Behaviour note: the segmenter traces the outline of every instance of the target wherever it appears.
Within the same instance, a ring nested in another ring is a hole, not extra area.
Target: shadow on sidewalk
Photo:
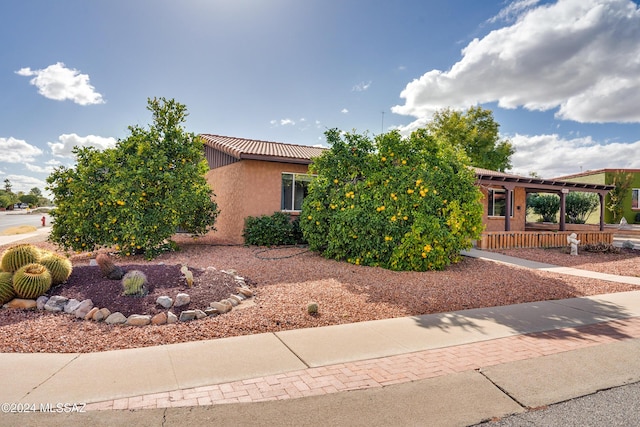
[[[485,334],[489,334],[487,321],[507,327],[517,334],[531,334],[537,337],[548,339],[571,339],[588,340],[590,336],[607,336],[617,339],[633,338],[622,330],[626,318],[632,317],[632,313],[623,307],[617,304],[585,298],[545,301],[487,308],[473,309],[440,314],[414,317],[418,325],[425,328],[435,328],[453,333],[457,329]],[[593,325],[588,328],[580,328],[588,325]]]

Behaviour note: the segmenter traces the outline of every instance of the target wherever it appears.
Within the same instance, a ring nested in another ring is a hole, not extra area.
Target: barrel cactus
[[[43,254],[38,263],[45,266],[50,272],[52,280],[52,287],[60,284],[67,280],[71,274],[72,270],[72,262],[67,258],[51,252],[48,252]]]
[[[11,300],[15,297],[15,292],[13,288],[12,274],[7,272],[0,272],[0,305],[5,303]]]
[[[47,268],[42,264],[32,263],[22,267],[13,274],[13,287],[17,296],[28,299],[34,299],[42,295],[50,289],[52,282],[51,274]]]
[[[127,272],[122,279],[122,283],[124,290],[124,295],[131,296],[142,296],[146,295],[148,291],[147,287],[147,283],[148,284],[146,275],[140,270],[132,270]]]
[[[20,244],[11,247],[4,252],[0,261],[0,263],[4,272],[15,272],[25,265],[38,262],[40,255],[39,249],[30,244]]]

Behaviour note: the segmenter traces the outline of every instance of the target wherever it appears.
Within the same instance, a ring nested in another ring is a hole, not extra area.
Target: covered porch
[[[611,185],[592,184],[540,179],[532,177],[524,177],[476,168],[477,183],[485,195],[492,195],[498,188],[504,198],[500,205],[501,209],[500,214],[496,215],[495,209],[492,205],[493,200],[488,200],[485,204],[486,222],[487,228],[482,234],[482,238],[476,242],[479,249],[500,249],[524,247],[558,247],[567,245],[567,236],[575,232],[582,244],[599,243],[613,244],[613,232],[604,228],[605,195],[615,187]],[[598,193],[600,208],[599,225],[566,224],[566,196],[570,191]],[[530,193],[546,193],[557,194],[560,199],[560,208],[559,223],[544,227],[526,222],[526,196]],[[517,194],[518,205],[514,205],[514,194]]]

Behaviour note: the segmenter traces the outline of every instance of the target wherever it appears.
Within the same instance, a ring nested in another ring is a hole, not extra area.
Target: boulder
[[[125,323],[126,325],[133,326],[145,326],[150,324],[151,322],[151,316],[149,315],[143,315],[133,314],[128,317]]]
[[[49,298],[48,296],[44,295],[42,295],[36,299],[36,306],[38,310],[44,310],[44,307]]]
[[[169,311],[168,313],[167,311],[167,324],[173,324],[177,322],[178,320],[178,318],[174,313]]]
[[[190,303],[190,297],[188,294],[184,293],[180,293],[176,295],[176,298],[174,304],[175,307],[180,307],[186,305]]]
[[[37,304],[36,300],[16,298],[3,305],[3,308],[16,309],[33,309],[37,308]]]
[[[99,308],[97,307],[92,307],[87,313],[84,317],[85,320],[92,320],[93,317],[95,313],[99,311]],[[78,318],[78,314],[76,311],[76,315]]]
[[[254,294],[253,293],[249,288],[242,287],[238,287],[237,290],[240,294],[248,298],[253,297]]]
[[[207,315],[204,311],[197,309],[193,311],[195,311],[195,315],[196,319],[201,319],[207,317]]]
[[[182,322],[190,321],[195,319],[196,317],[196,311],[194,310],[186,310],[181,312],[179,319]]]
[[[68,314],[71,314],[75,312],[79,306],[81,302],[76,299],[71,299],[69,300],[68,300],[64,307],[64,312]]]
[[[154,325],[162,325],[167,323],[168,318],[166,313],[164,312],[160,312],[152,317],[151,320],[151,324]]]
[[[105,308],[101,308],[95,313],[94,314],[92,319],[95,321],[101,321],[106,319],[111,313],[109,309]]]
[[[219,311],[218,312],[222,314],[231,311],[232,307],[232,306],[229,302],[225,303],[224,301],[219,301],[221,302],[212,302],[210,303],[210,307],[214,308]]]
[[[44,307],[46,311],[57,312],[61,312],[64,308],[69,299],[65,297],[59,295],[50,297]]]
[[[168,296],[161,296],[157,298],[156,303],[157,304],[167,309],[171,307],[173,304],[173,299]]]
[[[219,314],[220,314],[218,310],[212,307],[207,307],[209,308],[205,308],[204,313],[208,316],[215,316]]]
[[[92,300],[88,299],[84,299],[80,304],[74,313],[77,318],[86,319],[86,317],[90,310],[94,308]]]
[[[127,320],[127,319],[123,314],[119,312],[116,312],[111,314],[103,321],[108,324],[124,324]]]

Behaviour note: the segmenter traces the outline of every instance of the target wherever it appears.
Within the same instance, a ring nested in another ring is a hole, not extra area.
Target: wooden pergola
[[[558,194],[560,198],[560,214],[559,231],[566,231],[565,217],[566,209],[566,195],[572,191],[597,193],[599,197],[600,207],[600,216],[599,227],[600,231],[604,231],[604,198],[611,190],[615,188],[613,185],[593,184],[541,179],[532,177],[523,177],[479,168],[475,168],[477,183],[484,186],[499,186],[505,189],[506,196],[505,201],[505,231],[511,231],[511,201],[513,196],[513,192],[516,187],[524,187],[527,194],[540,192]]]

